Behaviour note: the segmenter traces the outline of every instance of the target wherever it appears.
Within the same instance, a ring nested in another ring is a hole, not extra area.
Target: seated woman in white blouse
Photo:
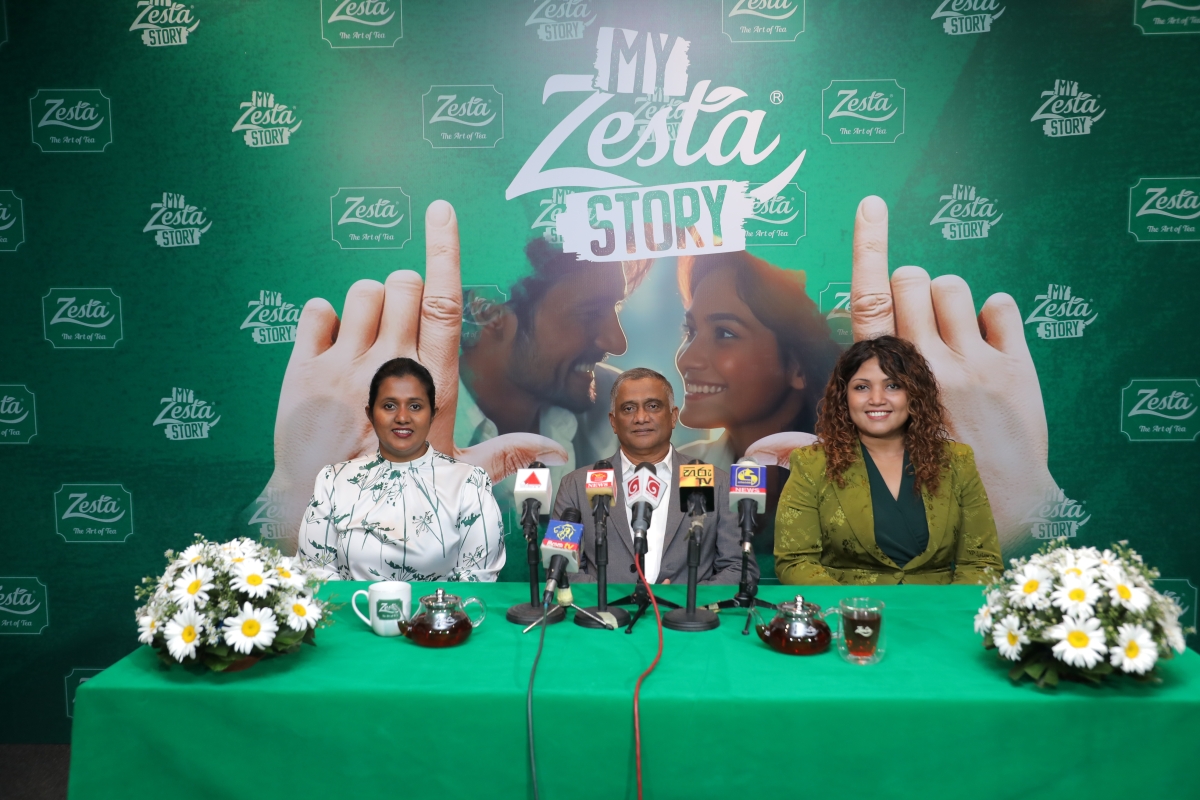
[[[486,471],[451,458],[433,449],[426,440],[436,409],[435,387],[428,369],[410,358],[395,358],[381,365],[371,381],[367,412],[379,441],[378,453],[322,468],[299,532],[298,557],[331,578],[349,580],[466,581],[494,581],[505,562],[503,523]]]

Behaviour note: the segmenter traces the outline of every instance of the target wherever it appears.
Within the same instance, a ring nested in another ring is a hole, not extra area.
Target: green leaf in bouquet
[[[1056,688],[1059,680],[1059,673],[1057,668],[1053,666],[1048,666],[1041,678],[1037,682],[1038,688]]]

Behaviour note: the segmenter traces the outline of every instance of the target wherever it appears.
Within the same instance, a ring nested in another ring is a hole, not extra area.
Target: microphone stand
[[[612,606],[632,605],[636,607],[625,630],[627,634],[632,633],[634,627],[650,605],[650,599],[649,592],[641,577],[645,570],[645,557],[647,545],[645,537],[639,538],[635,536],[634,543],[636,565],[641,569],[633,593],[612,602]],[[674,609],[680,609],[679,604],[660,598],[656,598],[658,606]],[[631,571],[638,573],[637,567],[631,567]]]
[[[699,492],[693,492],[689,498],[689,513],[691,520],[688,534],[687,577],[687,595],[685,608],[673,610],[663,617],[663,626],[674,630],[693,632],[716,629],[720,623],[718,615],[709,608],[696,608],[696,596],[704,520],[704,501]]]
[[[608,629],[608,624],[603,621],[602,614],[607,613],[613,615],[617,628],[630,624],[630,614],[622,608],[609,608],[607,597],[607,576],[608,554],[607,529],[610,497],[601,495],[594,498],[593,514],[595,525],[595,541],[597,592],[597,605],[582,610],[586,613],[576,615],[574,619],[576,624],[582,627],[594,629],[603,628]]]
[[[527,559],[529,574],[530,602],[511,606],[506,613],[506,619],[515,624],[525,625],[542,620],[544,610],[541,600],[539,573],[540,554],[537,539],[539,502],[534,499],[526,499],[522,508],[521,524],[527,543]],[[554,624],[565,620],[565,610],[560,606],[555,605],[546,616],[546,624]]]
[[[733,598],[713,604],[707,607],[714,611],[730,608],[750,608],[742,635],[748,635],[755,607],[777,609],[776,605],[757,598],[757,580],[750,577],[749,561],[752,556],[752,540],[755,534],[754,528],[755,504],[754,500],[745,498],[738,502],[739,522],[742,534],[741,542],[742,554],[741,573],[738,591]]]

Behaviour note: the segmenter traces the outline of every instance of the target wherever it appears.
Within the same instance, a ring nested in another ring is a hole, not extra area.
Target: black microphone
[[[665,486],[657,476],[655,466],[648,462],[642,462],[637,466],[632,475],[626,477],[624,484],[625,499],[631,509],[631,527],[633,531],[635,555],[645,555],[648,550],[647,534],[653,511],[660,504]]]
[[[578,572],[579,555],[583,529],[581,511],[576,508],[566,508],[559,519],[552,519],[547,526],[541,546],[543,565],[547,571],[546,587],[543,597],[543,604],[549,604],[558,586],[566,583],[565,574],[571,572]]]

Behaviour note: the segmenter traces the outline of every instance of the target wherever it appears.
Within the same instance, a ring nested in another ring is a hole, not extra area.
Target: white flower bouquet
[[[314,644],[315,628],[328,623],[328,603],[313,596],[321,581],[291,558],[244,537],[223,544],[208,541],[198,533],[194,543],[180,553],[167,550],[168,567],[160,578],[145,577],[134,594],[146,603],[137,610],[140,642],[154,646],[164,664],[202,665],[213,671],[225,671],[234,665],[247,666],[263,656],[296,652],[302,643]]]
[[[1187,645],[1178,619],[1183,611],[1176,601],[1155,591],[1152,583],[1160,574],[1144,564],[1143,559],[1123,541],[1102,552],[1093,547],[1071,548],[1061,542],[1051,543],[1029,558],[1013,560],[999,583],[985,589],[986,602],[975,617],[975,632],[984,636],[984,647],[998,649],[999,655],[1016,663],[1008,673],[1011,680],[1034,679],[1039,687],[1055,687],[1060,677],[1098,683],[1117,671],[1138,679],[1160,682],[1155,669],[1159,660],[1173,657],[1172,650],[1182,653]]]

